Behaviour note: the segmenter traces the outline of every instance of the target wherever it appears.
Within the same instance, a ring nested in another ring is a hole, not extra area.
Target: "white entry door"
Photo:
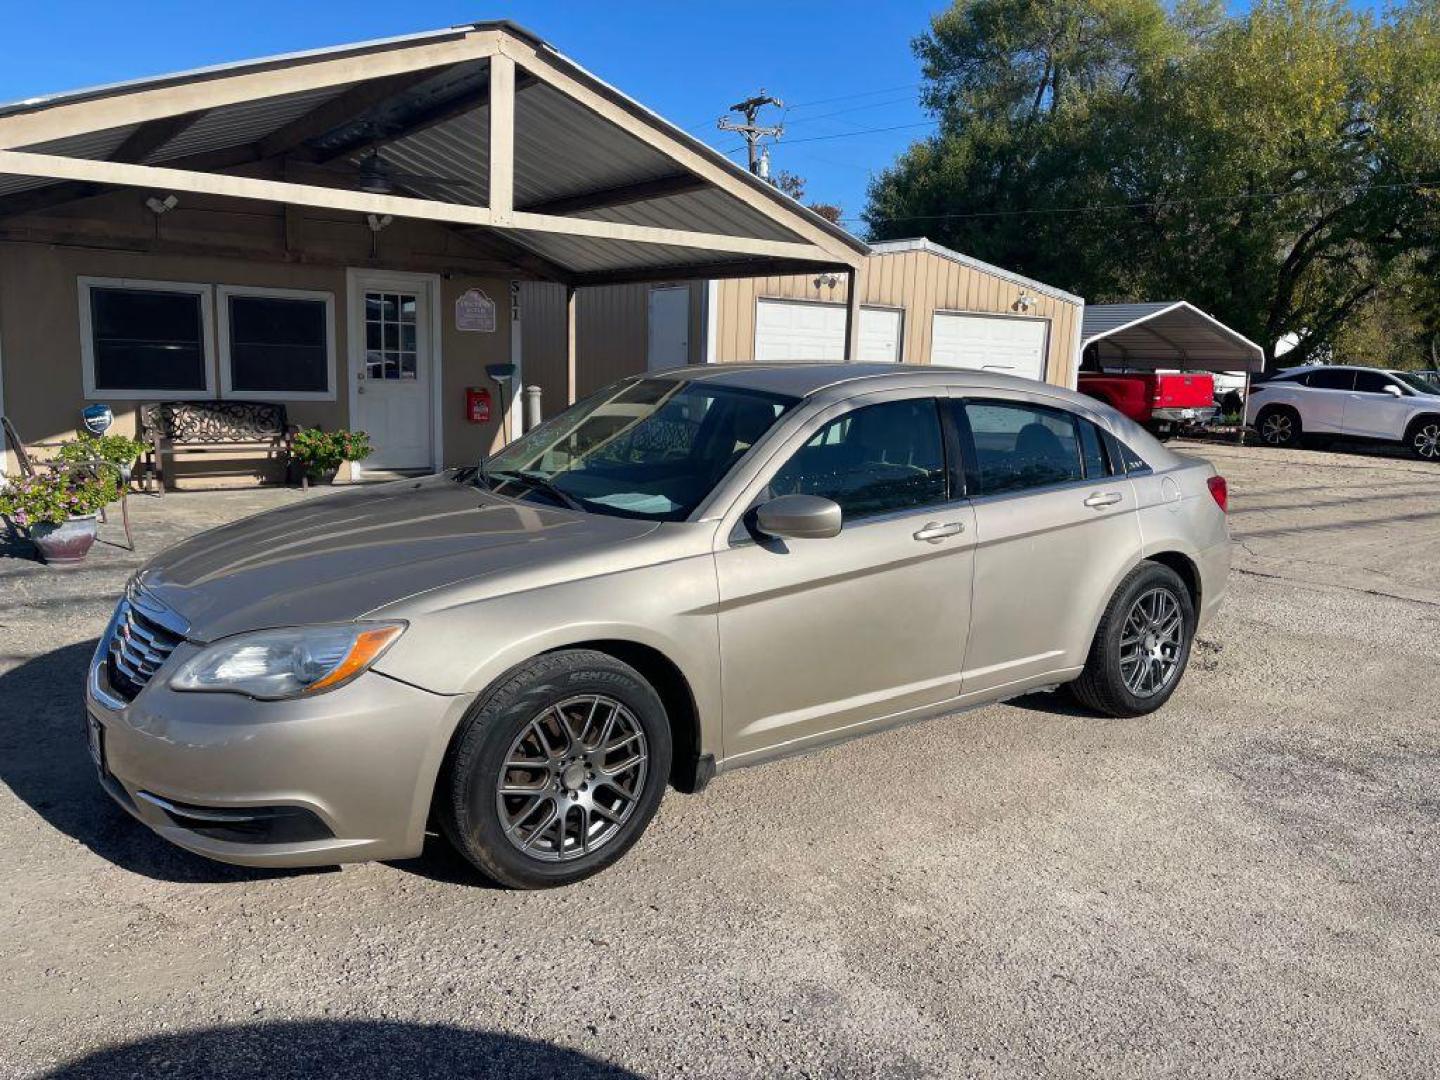
[[[651,288],[648,303],[648,336],[647,369],[653,371],[687,365],[689,361],[689,341],[690,290],[686,285]]]
[[[844,358],[846,306],[834,303],[762,299],[757,301],[755,355],[756,362],[842,362]],[[899,360],[901,313],[898,309],[862,307],[860,313],[859,360],[863,362]]]
[[[1044,380],[1048,319],[997,315],[993,316],[939,312],[934,315],[930,363],[935,365],[992,371],[1040,380]]]
[[[437,433],[434,429],[433,392],[439,360],[434,340],[435,280],[430,276],[352,271],[349,290],[350,328],[350,427],[369,434],[374,453],[360,464],[362,470],[421,470],[436,467]]]

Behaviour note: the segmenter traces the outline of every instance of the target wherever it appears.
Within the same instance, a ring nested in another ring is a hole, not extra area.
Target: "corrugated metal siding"
[[[577,394],[582,397],[622,377],[643,372],[647,366],[649,294],[652,284],[633,284],[580,289],[577,299]],[[566,406],[565,331],[565,287],[548,283],[526,282],[521,285],[523,383],[541,386],[544,416],[552,416]],[[704,341],[703,311],[705,282],[690,282],[690,363],[703,361]]]
[[[135,131],[138,125],[127,125],[120,127],[81,133],[68,137],[20,147],[23,151],[95,160],[106,159]],[[49,186],[58,182],[50,178],[3,175],[0,179],[0,195]]]
[[[1018,315],[1013,305],[1022,288],[1007,280],[925,251],[908,251],[869,258],[863,283],[862,304],[904,308],[902,361],[927,364],[931,346],[933,316],[936,311],[955,311],[985,314]],[[817,274],[726,280],[718,285],[719,359],[749,362],[754,356],[756,300],[764,297],[845,303],[848,295],[842,274],[834,288],[815,284]],[[1047,382],[1068,386],[1073,384],[1079,304],[1041,294],[1025,314],[1050,320],[1047,353]]]
[[[353,83],[299,93],[265,98],[239,103],[212,110],[187,129],[149,155],[145,160],[153,163],[253,142],[268,135],[348,89]]]

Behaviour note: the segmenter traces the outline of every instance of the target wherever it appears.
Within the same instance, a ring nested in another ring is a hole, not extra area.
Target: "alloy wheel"
[[[617,700],[603,695],[585,695],[564,700],[535,716],[512,742],[496,784],[496,800],[504,835],[513,846],[529,857],[548,862],[568,861],[593,853],[615,837],[634,812],[644,788],[649,759],[647,738],[636,716]]]
[[[1430,460],[1440,459],[1440,423],[1431,422],[1418,429],[1413,436],[1413,444],[1418,456]]]
[[[1137,698],[1150,698],[1163,691],[1175,677],[1179,669],[1185,630],[1183,611],[1177,598],[1168,588],[1156,587],[1142,594],[1131,607],[1125,619],[1120,640],[1120,670],[1126,688]]]
[[[1266,416],[1261,425],[1260,432],[1263,439],[1273,445],[1282,445],[1290,441],[1293,431],[1293,423],[1291,417],[1285,412],[1275,412]]]

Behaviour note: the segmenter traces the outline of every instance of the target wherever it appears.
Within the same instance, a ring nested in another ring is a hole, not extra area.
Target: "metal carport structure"
[[[440,222],[513,277],[560,282],[569,289],[569,383],[574,390],[574,289],[584,285],[838,270],[854,279],[862,266],[867,246],[595,77],[533,34],[508,22],[481,22],[416,35],[251,61],[35,99],[0,108],[0,220],[62,205],[120,187],[229,200],[253,200],[368,217]],[[859,311],[850,303],[847,356],[855,350]]]
[[[1103,366],[1117,365],[1136,370],[1171,368],[1181,370],[1262,372],[1265,358],[1261,347],[1186,301],[1098,305],[1088,304],[1083,311],[1081,353]]]

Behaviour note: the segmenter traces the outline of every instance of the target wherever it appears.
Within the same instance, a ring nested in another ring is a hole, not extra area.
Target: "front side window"
[[[926,398],[882,403],[859,408],[824,425],[783,465],[770,482],[768,495],[809,494],[833,500],[841,506],[847,521],[944,502],[948,497],[948,482],[942,432],[936,401]]]
[[[209,389],[206,347],[206,303],[203,289],[169,289],[162,286],[88,284],[82,281],[81,286],[89,334],[85,354],[92,393],[161,392],[203,394]]]
[[[1084,478],[1077,418],[1060,410],[1019,402],[969,401],[962,405],[973,448],[968,467],[972,495],[983,496],[1007,493],[1078,481]]]
[[[1355,392],[1376,394],[1387,393],[1387,387],[1392,387],[1398,385],[1387,375],[1378,371],[1371,372],[1363,371],[1355,373],[1355,382],[1353,388]]]
[[[225,391],[274,397],[329,396],[331,389],[331,301],[327,294],[276,294],[233,292],[222,287],[220,292]]]
[[[612,385],[540,425],[485,462],[475,481],[506,496],[564,504],[589,512],[666,521],[684,521],[753,446],[797,400],[791,397],[679,379],[638,379]]]

